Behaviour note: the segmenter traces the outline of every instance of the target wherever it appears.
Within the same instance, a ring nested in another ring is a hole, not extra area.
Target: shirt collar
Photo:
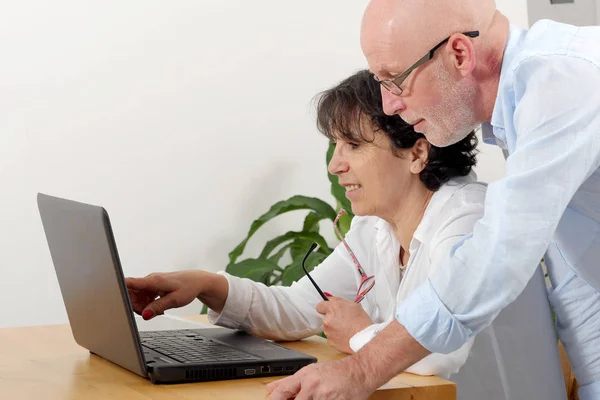
[[[505,141],[504,142],[505,138],[502,138],[500,133],[495,130],[494,131],[494,127],[491,123],[485,122],[481,125],[482,136],[483,142],[487,144],[499,146],[500,148],[505,149],[507,148]],[[501,126],[500,129],[504,129]]]
[[[462,186],[470,182],[473,182],[477,180],[475,172],[471,171],[469,175],[462,177],[453,178],[448,182],[440,187],[433,195],[426,209],[422,219],[412,238],[417,240],[421,243],[431,236],[431,229],[437,229],[440,223],[439,218],[441,214],[441,209],[450,197],[454,194],[456,186]]]
[[[506,77],[510,72],[510,67],[518,50],[520,42],[526,31],[512,24],[509,27],[509,32],[503,55],[500,80],[499,81],[498,92],[496,98],[490,123],[485,121],[482,125],[482,136],[484,143],[496,145],[505,148],[504,142],[506,138],[498,137],[498,132],[492,128],[499,128],[504,131],[504,119],[501,94],[503,82],[505,82]]]
[[[421,243],[428,240],[432,229],[436,229],[439,224],[440,209],[455,191],[455,186],[461,186],[477,180],[475,172],[472,171],[468,176],[455,178],[444,184],[433,194],[420,223],[414,233],[411,242],[411,247],[415,240]],[[395,236],[390,224],[382,218],[374,225],[378,232],[378,235],[382,234],[389,234],[396,240]]]

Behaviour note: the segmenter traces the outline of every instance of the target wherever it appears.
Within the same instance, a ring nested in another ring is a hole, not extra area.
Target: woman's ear
[[[411,162],[410,169],[411,173],[418,174],[423,171],[428,161],[431,144],[424,138],[420,138],[414,144],[410,151],[410,157]]]

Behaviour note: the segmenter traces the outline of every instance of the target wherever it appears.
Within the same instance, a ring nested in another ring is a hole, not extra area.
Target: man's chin
[[[438,132],[434,129],[432,129],[427,132],[419,132],[425,135],[426,139],[434,146],[439,147],[447,147],[457,143],[467,137],[473,130],[469,130],[465,133],[451,134],[446,131],[442,132]]]

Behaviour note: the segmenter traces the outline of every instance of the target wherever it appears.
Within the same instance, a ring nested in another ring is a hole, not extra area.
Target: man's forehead
[[[388,75],[394,76],[400,74],[421,57],[433,46],[433,42],[436,35],[431,28],[427,29],[423,24],[413,20],[407,21],[397,18],[384,22],[380,18],[369,21],[366,17],[361,32],[361,45],[371,71],[379,77],[384,79]]]
[[[361,32],[361,43],[371,71],[381,77],[387,73],[401,73],[408,68],[440,41],[453,33],[474,30],[482,30],[491,19],[495,11],[495,5],[494,0],[372,0],[364,14]]]
[[[364,54],[367,60],[369,66],[369,70],[379,78],[384,79],[399,75],[407,69],[418,58],[413,46],[404,46],[396,44],[397,45],[381,45],[364,48]]]

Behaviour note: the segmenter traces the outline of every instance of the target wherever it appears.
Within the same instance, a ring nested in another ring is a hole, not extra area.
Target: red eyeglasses
[[[361,282],[360,282],[354,302],[359,303],[363,300],[366,294],[374,287],[375,283],[374,276],[367,276],[367,275],[361,266],[355,255],[339,230],[337,226],[338,221],[345,212],[342,208],[334,221],[334,228],[339,237],[346,248],[361,277]]]
[[[339,218],[346,212],[342,208],[334,221],[334,228],[350,255],[352,260],[356,267],[361,277],[361,281],[358,288],[354,302],[359,303],[363,300],[367,293],[374,287],[375,281],[374,276],[367,276],[357,259],[355,255],[345,240],[338,228],[337,225]],[[303,260],[302,267],[306,275],[324,300],[328,301],[327,297],[312,278],[305,267],[305,262],[308,257],[317,246],[317,244],[313,243]]]

